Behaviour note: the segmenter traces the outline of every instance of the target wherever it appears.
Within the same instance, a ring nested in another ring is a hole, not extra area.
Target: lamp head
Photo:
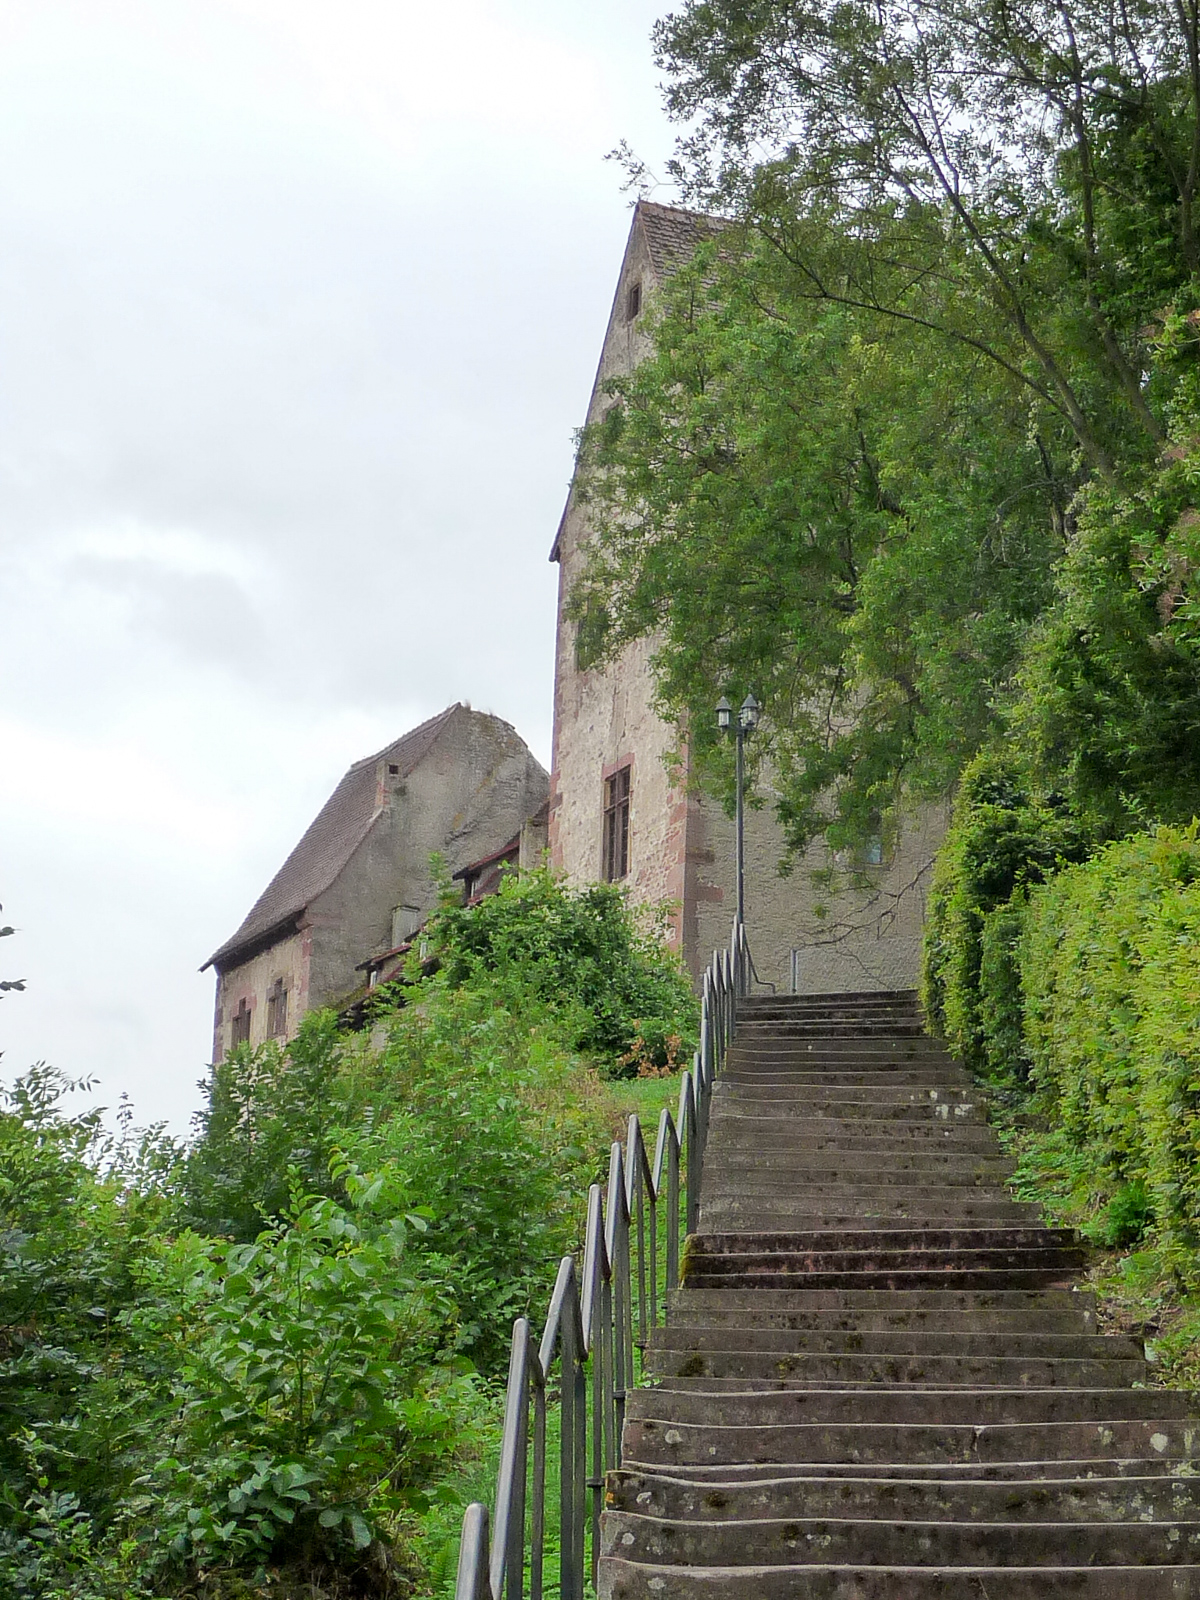
[[[732,706],[726,697],[722,696],[715,708],[718,726],[722,731],[726,731],[731,727],[732,713]]]
[[[746,731],[753,731],[758,725],[760,717],[760,707],[752,693],[748,693],[743,702],[739,714],[739,724]]]

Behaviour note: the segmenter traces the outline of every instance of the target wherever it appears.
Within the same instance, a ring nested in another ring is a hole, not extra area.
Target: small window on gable
[[[640,280],[630,284],[627,292],[626,309],[626,320],[632,322],[639,316],[642,306],[642,286]]]
[[[617,881],[626,877],[629,869],[631,767],[627,764],[604,781],[602,855],[602,875],[605,881]]]
[[[388,775],[395,777],[399,775],[399,768],[398,764],[388,763]]]
[[[246,998],[242,997],[239,1002],[237,1009],[231,1019],[230,1048],[249,1042],[250,1034],[251,1011]]]
[[[286,1034],[287,1026],[287,1011],[288,993],[282,978],[277,978],[268,989],[267,1032],[270,1037],[279,1037]]]

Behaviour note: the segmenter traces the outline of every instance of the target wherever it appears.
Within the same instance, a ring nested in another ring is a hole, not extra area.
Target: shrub
[[[345,1104],[337,1086],[345,1046],[333,1011],[319,1011],[305,1016],[296,1035],[283,1049],[272,1040],[256,1048],[242,1044],[212,1068],[204,1087],[205,1102],[194,1120],[194,1140],[185,1165],[182,1220],[205,1231],[248,1242],[289,1204],[296,1174],[307,1190],[331,1193],[329,1169],[340,1126],[345,1120]]]
[[[349,1196],[346,1206],[296,1190],[284,1217],[251,1244],[223,1244],[186,1233],[160,1250],[144,1271],[145,1301],[127,1320],[139,1340],[157,1339],[172,1353],[177,1404],[148,1477],[156,1492],[155,1538],[176,1561],[209,1564],[246,1560],[351,1560],[396,1532],[398,1515],[455,1444],[466,1378],[432,1360],[451,1306],[422,1280],[407,1244],[425,1224],[392,1174],[366,1175],[339,1161],[336,1174]]]
[[[1088,843],[1061,803],[1038,796],[1016,762],[1006,754],[992,752],[976,757],[964,774],[948,833],[939,853],[930,890],[923,944],[922,1001],[931,1030],[948,1041],[972,1069],[1003,1081],[1019,1073],[1015,970],[1011,954],[1019,928],[1021,896],[1028,887],[1042,882],[1066,862],[1081,860]]]
[[[467,908],[444,901],[428,932],[450,987],[482,983],[517,1013],[533,998],[560,1016],[573,1047],[595,1058],[613,1076],[635,1076],[640,1066],[672,1067],[691,1056],[697,1036],[698,1008],[687,975],[653,930],[638,926],[619,885],[605,883],[574,888],[547,869],[504,876],[499,892]]]
[[[1177,1251],[1187,1276],[1196,1276],[1191,1257],[1200,1236],[1200,845],[1195,822],[1186,829],[1166,827],[1112,844],[1087,863],[1067,868],[1047,885],[1032,891],[1020,951],[1026,1039],[1040,1110],[1079,1154],[1094,1200],[1109,1202],[1108,1222],[1119,1233],[1154,1215],[1166,1246]]]

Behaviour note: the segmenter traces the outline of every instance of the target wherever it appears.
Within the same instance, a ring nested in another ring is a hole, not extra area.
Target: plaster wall
[[[308,981],[311,931],[303,927],[247,960],[217,975],[214,1027],[213,1060],[220,1061],[231,1046],[232,1021],[244,997],[251,1009],[250,1044],[259,1045],[267,1040],[267,993],[277,979],[282,979],[288,994],[287,1037],[294,1035],[300,1018],[308,1008]]]
[[[395,907],[402,904],[415,907],[420,920],[435,908],[437,891],[429,860],[434,851],[442,854],[451,873],[505,845],[546,799],[549,778],[514,729],[501,719],[463,707],[449,721],[419,765],[404,778],[390,779],[382,760],[377,777],[380,815],[337,879],[308,909],[312,948],[309,1005],[314,1007],[339,1001],[360,985],[357,963],[390,947]]]
[[[785,877],[780,872],[785,840],[772,808],[769,781],[759,790],[765,808],[746,812],[746,926],[759,976],[783,993],[793,989],[792,950],[797,950],[796,993],[819,993],[891,990],[917,986],[925,896],[933,857],[946,828],[946,811],[938,805],[917,809],[906,818],[896,837],[886,841],[880,864],[836,860],[824,841],[815,842]],[[702,961],[728,941],[735,904],[735,824],[717,804],[704,799],[696,807],[696,823],[689,837],[704,891],[696,897],[696,940]]]

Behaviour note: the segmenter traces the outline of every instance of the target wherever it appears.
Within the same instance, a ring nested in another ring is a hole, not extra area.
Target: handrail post
[[[547,1445],[547,1409],[545,1375],[536,1354],[531,1354],[534,1380],[533,1391],[534,1423],[533,1452],[533,1493],[530,1514],[530,1600],[543,1600]]]
[[[666,1203],[665,1274],[662,1286],[668,1301],[681,1282],[681,1226],[690,1235],[698,1227],[700,1190],[714,1081],[724,1069],[737,1027],[738,1002],[749,993],[753,965],[744,925],[737,919],[727,948],[715,951],[703,979],[699,1047],[690,1068],[681,1074],[677,1116],[661,1110],[652,1165],[638,1116],[629,1117],[625,1145],[611,1148],[607,1191],[590,1186],[582,1268],[568,1255],[560,1265],[542,1344],[533,1349],[527,1318],[514,1323],[494,1517],[478,1502],[465,1510],[454,1600],[524,1600],[527,1561],[531,1600],[544,1600],[548,1426],[547,1415],[552,1363],[558,1354],[561,1397],[559,1514],[560,1526],[559,1600],[584,1600],[587,1574],[597,1583],[605,1472],[620,1464],[627,1392],[636,1380],[635,1352],[659,1324],[659,1251],[662,1205]],[[525,1513],[533,1475],[527,1530]]]
[[[459,1552],[455,1591],[456,1600],[493,1600],[488,1572],[489,1541],[488,1536],[489,1516],[487,1507],[478,1501],[465,1508]]]

